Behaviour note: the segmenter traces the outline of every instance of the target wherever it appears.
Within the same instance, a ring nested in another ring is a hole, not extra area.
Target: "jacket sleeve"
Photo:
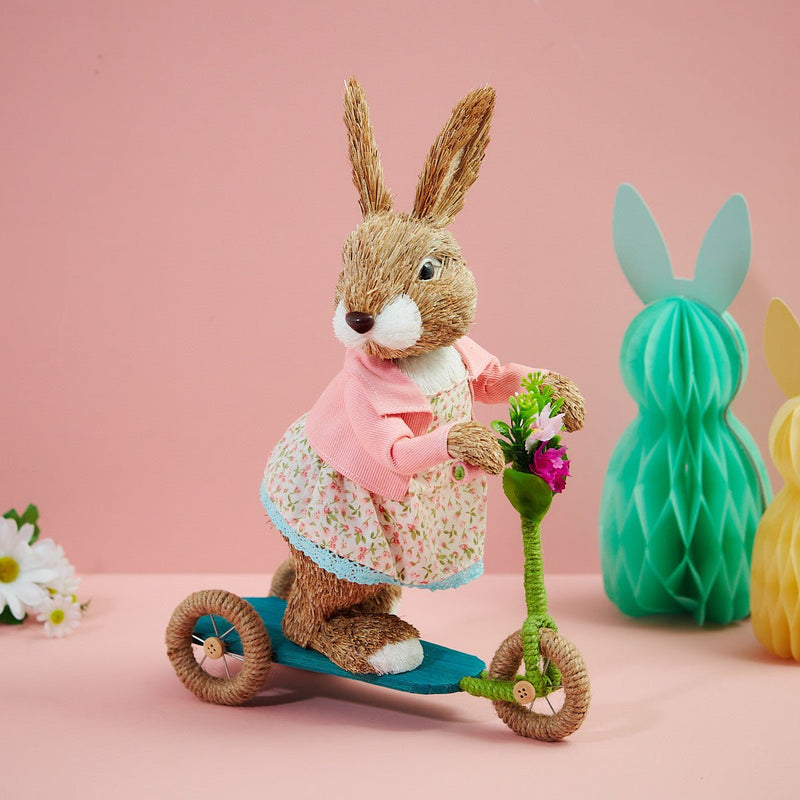
[[[521,386],[521,379],[533,372],[540,372],[547,374],[548,370],[537,369],[514,363],[502,365],[495,356],[491,356],[488,364],[485,368],[473,381],[473,390],[476,401],[487,404],[506,403],[511,395],[520,390]]]
[[[359,381],[350,381],[345,389],[344,397],[348,418],[359,442],[366,452],[380,464],[401,475],[412,475],[426,470],[451,459],[447,449],[448,434],[454,423],[449,423],[438,427],[432,432],[416,436],[402,418],[396,415],[380,415],[370,401],[366,390]]]

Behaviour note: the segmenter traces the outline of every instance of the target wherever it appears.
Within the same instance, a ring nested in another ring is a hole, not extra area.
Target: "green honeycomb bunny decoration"
[[[612,231],[616,253],[626,278],[645,305],[627,329],[620,352],[623,381],[640,409],[637,417],[624,432],[610,459],[600,508],[600,550],[605,589],[611,600],[627,615],[687,614],[698,623],[726,623],[748,616],[750,562],[754,533],[771,494],[765,467],[753,439],[729,408],[744,379],[748,359],[743,333],[726,310],[746,276],[750,259],[750,230],[747,206],[742,195],[733,195],[722,207],[704,236],[692,281],[674,277],[662,235],[642,198],[632,186],[623,183],[617,191]]]

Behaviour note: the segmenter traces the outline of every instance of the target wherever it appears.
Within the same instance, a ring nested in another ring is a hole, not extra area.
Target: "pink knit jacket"
[[[370,491],[392,500],[400,500],[407,494],[410,476],[452,459],[447,447],[448,434],[454,423],[445,424],[428,433],[432,418],[430,403],[416,384],[391,361],[368,356],[362,350],[347,348],[343,370],[329,384],[308,414],[305,432],[309,442],[323,460],[347,478]],[[491,404],[504,402],[520,388],[520,379],[535,370],[512,362],[502,367],[499,360],[465,336],[454,344],[466,368],[474,401]]]

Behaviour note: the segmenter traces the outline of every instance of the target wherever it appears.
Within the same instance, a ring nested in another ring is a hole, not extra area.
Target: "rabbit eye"
[[[428,256],[420,265],[418,275],[419,280],[426,281],[433,279],[442,265],[439,260]]]

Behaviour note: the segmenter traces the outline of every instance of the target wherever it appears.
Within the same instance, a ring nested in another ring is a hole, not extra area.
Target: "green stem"
[[[522,626],[521,635],[523,646],[523,656],[527,675],[531,681],[534,676],[539,676],[539,659],[540,653],[539,632],[542,627],[556,629],[555,623],[548,612],[548,604],[544,580],[544,573],[541,540],[541,518],[536,519],[521,517],[521,521],[525,561],[524,570],[524,585],[528,615]]]
[[[548,612],[547,597],[545,588],[541,540],[540,521],[523,517],[521,519],[525,563],[524,568],[524,585],[528,616],[536,618],[546,617]]]
[[[525,674],[510,681],[489,679],[486,670],[478,677],[464,677],[460,683],[461,689],[473,695],[512,702],[514,682],[523,676],[534,685],[537,695],[548,695],[560,682],[560,673],[552,663],[545,671],[540,671],[539,630],[544,627],[556,630],[555,622],[549,614],[547,596],[545,588],[540,526],[542,517],[535,519],[521,515],[524,557],[524,586],[528,615],[522,626],[521,633]]]

